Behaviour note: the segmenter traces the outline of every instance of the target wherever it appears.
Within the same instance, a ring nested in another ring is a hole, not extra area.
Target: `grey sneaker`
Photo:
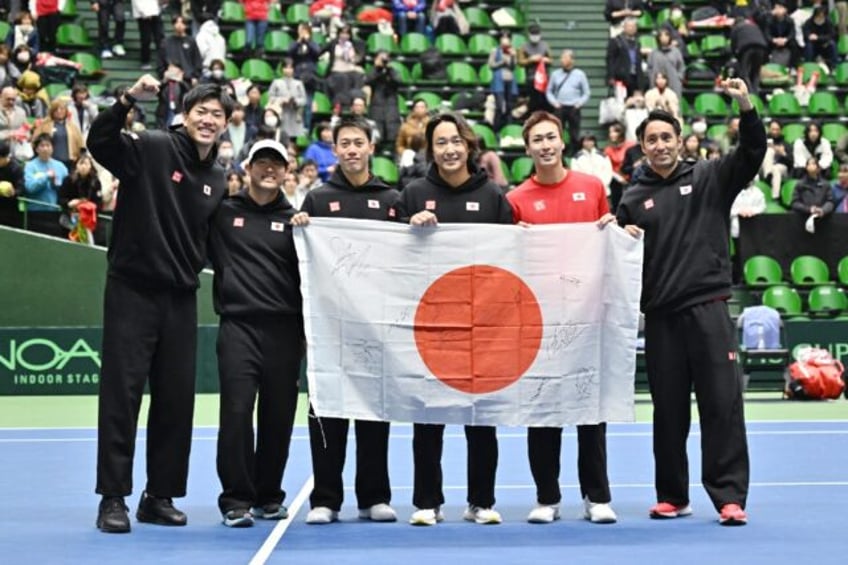
[[[259,507],[253,507],[252,514],[257,518],[268,520],[279,520],[288,518],[288,511],[287,507],[279,503],[267,503]]]
[[[242,528],[254,526],[254,520],[253,516],[249,510],[245,508],[240,508],[231,510],[223,514],[223,524],[228,527],[237,528]]]

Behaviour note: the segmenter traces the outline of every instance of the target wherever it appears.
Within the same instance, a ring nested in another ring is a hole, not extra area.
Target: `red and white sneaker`
[[[722,507],[720,512],[719,523],[726,526],[738,526],[747,524],[747,515],[740,505],[733,503],[729,504],[726,504]]]
[[[649,510],[649,514],[652,519],[671,519],[689,516],[692,514],[692,509],[689,504],[681,505],[676,505],[666,502],[659,502]]]

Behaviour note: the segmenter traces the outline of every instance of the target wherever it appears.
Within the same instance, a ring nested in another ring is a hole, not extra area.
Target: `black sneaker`
[[[161,498],[148,495],[146,491],[142,493],[137,512],[136,517],[139,522],[149,523],[168,526],[185,526],[187,522],[186,514],[175,508],[171,498]]]
[[[252,514],[258,518],[268,520],[279,520],[288,518],[288,509],[283,505],[279,503],[266,503],[261,506],[253,508]]]
[[[99,505],[96,527],[101,531],[107,533],[126,533],[130,532],[130,522],[128,514],[128,509],[124,502],[123,497],[112,497],[104,496]]]

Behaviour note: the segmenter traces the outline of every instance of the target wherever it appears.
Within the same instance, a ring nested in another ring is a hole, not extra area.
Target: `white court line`
[[[768,431],[760,430],[747,432],[747,436],[792,436],[833,435],[837,436],[848,435],[848,429],[836,430],[788,430]],[[97,437],[69,437],[67,438],[0,438],[0,444],[7,443],[87,443],[96,442]],[[652,430],[641,432],[608,432],[606,437],[652,437]],[[526,439],[526,433],[502,433],[496,436],[500,439]],[[192,441],[217,441],[217,436],[193,436]],[[405,439],[409,440],[413,438],[412,434],[391,434],[389,439]],[[454,433],[444,435],[444,439],[461,439],[465,438],[464,434]],[[308,436],[292,436],[292,441],[308,441]],[[689,437],[700,437],[700,431],[691,431]],[[576,437],[576,433],[566,432],[562,435],[571,438]],[[146,437],[140,437],[135,441],[140,442],[146,441]]]
[[[298,493],[289,509],[289,514],[287,518],[278,522],[263,544],[250,561],[248,565],[264,565],[283,536],[292,523],[300,509],[308,498],[313,488],[314,482],[314,477],[310,476],[304,484]]]

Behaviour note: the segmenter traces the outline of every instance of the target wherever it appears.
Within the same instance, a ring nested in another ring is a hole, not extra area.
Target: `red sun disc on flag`
[[[519,379],[535,361],[543,334],[541,309],[531,289],[519,277],[504,269],[487,265],[473,265],[453,270],[441,276],[429,286],[420,301],[416,311],[414,329],[417,348],[427,368],[443,383],[462,392],[476,394],[494,392],[507,387]]]

